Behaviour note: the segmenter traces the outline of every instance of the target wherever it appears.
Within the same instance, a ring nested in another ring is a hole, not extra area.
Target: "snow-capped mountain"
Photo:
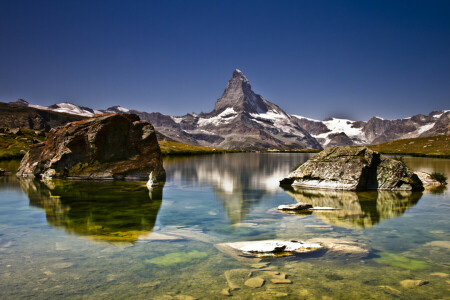
[[[420,114],[407,118],[392,120],[388,120],[378,117],[374,117],[367,121],[356,121],[344,119],[332,118],[321,121],[312,119],[298,115],[289,115],[278,106],[270,102],[254,92],[247,78],[240,70],[236,69],[233,73],[222,95],[216,102],[214,108],[210,113],[192,114],[187,114],[183,116],[169,116],[156,112],[150,113],[132,110],[119,106],[113,106],[105,110],[96,110],[66,102],[47,106],[33,105],[22,99],[9,103],[11,104],[87,117],[103,113],[135,113],[142,119],[151,122],[158,132],[171,139],[189,144],[234,149],[270,149],[317,148],[348,145],[364,145],[381,143],[396,139],[450,134],[450,110],[434,111],[427,115]]]
[[[48,110],[63,113],[67,113],[81,116],[90,117],[96,114],[102,114],[103,112],[98,110],[94,110],[90,108],[76,105],[68,102],[64,102],[56,104],[49,106],[44,106],[31,104],[26,101],[22,99],[19,99],[15,101],[10,103],[22,106],[30,107],[42,110]]]
[[[362,145],[383,143],[391,140],[408,138],[432,136],[443,134],[450,134],[450,110],[443,111],[433,111],[427,116],[419,114],[408,118],[390,120],[386,120],[377,116],[373,117],[367,122],[333,118],[327,119],[323,121],[315,120],[300,116],[294,115],[299,121],[299,125],[309,132],[314,137],[320,142],[323,147],[328,147],[344,145]]]
[[[297,120],[286,113],[279,107],[260,96],[254,93],[248,80],[241,71],[236,69],[228,83],[226,88],[221,97],[216,101],[214,110],[209,113],[195,114],[189,114],[179,117],[169,117],[159,114],[139,114],[140,117],[151,122],[157,130],[173,139],[187,143],[231,149],[267,149],[272,148],[283,149],[306,148],[321,148],[320,144],[306,131],[297,124]]]

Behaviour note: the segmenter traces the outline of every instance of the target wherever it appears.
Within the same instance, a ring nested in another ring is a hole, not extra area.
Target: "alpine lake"
[[[166,157],[164,161],[167,177],[165,187],[149,191],[144,182],[37,180],[18,178],[13,175],[0,177],[0,299],[227,299],[450,299],[450,193],[446,187],[420,192],[348,192],[294,189],[286,190],[279,187],[279,181],[297,165],[307,160],[312,154],[288,153],[236,153],[185,157]],[[307,240],[313,238],[356,242],[370,247],[370,255],[361,258],[350,255],[298,254],[283,257],[250,259],[237,257],[220,250],[217,244],[240,241],[252,241],[272,239]],[[404,161],[413,170],[444,173],[450,178],[450,159],[404,157]],[[285,214],[276,209],[278,205],[298,202],[340,208],[332,211],[315,211],[308,214]],[[0,167],[16,171],[19,161],[1,161]],[[245,281],[257,277],[265,281],[260,287],[246,286]]]

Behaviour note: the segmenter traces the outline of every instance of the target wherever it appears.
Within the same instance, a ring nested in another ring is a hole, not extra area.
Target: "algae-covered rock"
[[[288,176],[280,182],[285,185],[290,185],[313,188],[337,189],[348,190],[422,190],[423,186],[418,176],[409,170],[403,162],[386,157],[366,147],[334,147],[323,151],[317,154],[288,175]]]
[[[51,130],[44,143],[32,145],[29,151],[22,160],[17,175],[27,177],[101,179],[129,179],[150,180],[152,185],[162,184],[165,179],[165,172],[162,165],[162,158],[155,131],[152,125],[145,121],[140,121],[138,115],[128,114],[104,114],[76,122],[72,122],[60,127]]]

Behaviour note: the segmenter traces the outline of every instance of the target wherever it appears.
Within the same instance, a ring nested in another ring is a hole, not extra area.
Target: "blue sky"
[[[0,0],[0,101],[7,102],[22,98],[34,104],[46,105],[66,101],[99,109],[115,105],[151,112],[156,111],[173,115],[212,110],[215,102],[221,95],[234,69],[240,68],[252,83],[253,90],[290,113],[320,119],[333,116],[364,120],[376,115],[386,118],[398,118],[440,109],[450,109],[450,1],[381,0],[377,1],[115,1],[42,1]]]

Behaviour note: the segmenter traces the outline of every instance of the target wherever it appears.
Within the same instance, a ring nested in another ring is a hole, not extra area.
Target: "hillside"
[[[27,129],[16,129],[0,128],[0,160],[14,159],[18,159],[22,157],[29,149],[31,144],[37,143],[41,142],[45,140],[45,134],[43,131],[39,131]]]
[[[376,145],[368,146],[370,148],[381,153],[388,154],[419,156],[440,157],[446,158],[450,158],[450,135],[442,135],[438,136],[419,138],[401,139],[388,142]]]
[[[202,154],[225,153],[234,152],[236,151],[217,148],[202,146],[196,146],[182,143],[174,141],[158,141],[161,151],[163,155],[197,155]]]

